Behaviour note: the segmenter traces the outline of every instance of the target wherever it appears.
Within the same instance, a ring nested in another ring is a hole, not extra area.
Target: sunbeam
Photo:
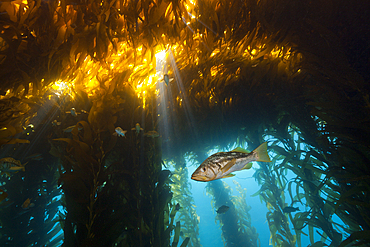
[[[198,142],[199,140],[197,126],[195,126],[195,121],[186,92],[187,92],[183,84],[180,73],[176,64],[176,63],[175,59],[171,50],[169,52],[169,59],[171,64],[171,68],[172,68],[174,73],[177,86],[180,93],[181,98],[183,102],[185,114],[186,116],[187,122],[190,128],[191,134],[195,137],[195,141]]]

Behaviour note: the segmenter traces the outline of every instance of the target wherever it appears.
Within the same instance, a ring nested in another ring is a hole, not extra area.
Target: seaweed
[[[210,182],[207,186],[207,193],[214,195],[214,209],[222,205],[229,205],[230,208],[227,214],[216,215],[216,219],[220,220],[220,224],[222,231],[222,236],[227,246],[240,246],[241,244],[245,246],[258,246],[257,241],[258,235],[255,228],[251,226],[251,218],[247,211],[242,211],[247,208],[245,201],[241,201],[240,199],[232,198],[230,194],[230,187],[218,180]]]
[[[42,150],[37,146],[43,143],[46,139],[36,140],[31,137],[31,142],[36,144],[32,149],[28,146],[19,147],[12,152],[14,156],[20,156],[28,152],[36,151],[42,151],[43,160],[28,160],[25,172],[21,172],[14,174],[10,177],[2,176],[1,180],[4,188],[9,196],[1,203],[0,214],[1,226],[2,224],[0,241],[2,246],[9,245],[15,245],[28,246],[37,245],[60,246],[63,239],[61,232],[61,224],[57,221],[60,204],[59,199],[61,195],[58,185],[58,160],[47,153],[49,148],[46,144]],[[29,206],[25,205],[27,200],[29,200]],[[19,238],[20,234],[24,237]]]
[[[208,146],[227,146],[230,139],[255,146],[266,138],[271,138],[274,166],[261,165],[254,175],[259,182],[270,181],[269,188],[261,184],[260,196],[271,210],[268,216],[275,242],[293,244],[295,240],[287,228],[287,222],[295,222],[296,244],[307,225],[310,236],[318,228],[323,239],[310,244],[319,246],[328,241],[337,246],[344,236],[347,240],[341,245],[349,243],[366,245],[369,240],[365,237],[369,227],[368,181],[369,171],[369,123],[368,46],[365,42],[370,24],[366,20],[368,3],[364,1],[336,4],[316,0],[304,3],[293,0],[283,2],[261,1],[144,1],[138,4],[134,1],[103,1],[99,2],[49,1],[4,1],[0,6],[0,78],[0,142],[3,156],[12,156],[37,138],[22,133],[23,129],[54,100],[53,111],[49,111],[37,130],[58,116],[64,127],[77,125],[71,134],[64,133],[60,127],[50,132],[39,131],[41,136],[51,135],[62,142],[53,141],[51,152],[63,161],[58,175],[64,191],[63,205],[68,209],[65,216],[61,215],[67,245],[102,238],[97,232],[111,232],[109,243],[116,240],[124,245],[136,243],[134,239],[139,239],[142,246],[149,242],[167,243],[172,227],[162,236],[164,213],[144,207],[155,200],[168,215],[171,191],[166,184],[156,190],[161,168],[161,153],[155,140],[146,140],[140,135],[129,135],[126,143],[111,136],[117,124],[130,130],[137,121],[145,128],[154,129],[170,118],[166,140],[167,145],[177,147],[172,156],[177,158],[194,149],[198,154]],[[28,198],[20,197],[27,188],[29,176],[27,172],[14,174],[2,189],[8,196],[2,203],[19,198],[16,204],[2,210],[12,210]],[[165,71],[175,79],[161,87],[155,56],[165,50],[172,55],[167,57]],[[280,210],[285,206],[286,192],[292,201],[307,204],[308,211],[285,216]],[[73,107],[90,112],[88,116],[80,115],[75,118],[64,113]],[[22,233],[27,235],[27,213],[19,217]],[[102,200],[116,195],[117,200],[106,207]],[[333,223],[329,216],[336,214],[344,224]],[[294,180],[286,181],[286,172],[295,174]],[[41,175],[33,178],[38,187],[42,184]],[[54,185],[55,168],[47,181]],[[120,219],[133,210],[127,220],[113,220],[113,216]],[[112,227],[105,228],[101,222],[110,222]],[[47,203],[53,198],[47,198],[43,203]]]
[[[176,219],[182,222],[182,226],[183,238],[189,238],[188,246],[200,246],[199,234],[199,230],[198,226],[199,222],[199,217],[196,213],[194,207],[194,202],[190,190],[190,185],[187,179],[188,177],[188,173],[185,161],[186,160],[178,158],[172,162],[165,162],[175,169],[171,173],[171,190],[173,194],[172,203],[175,207],[177,204],[179,208],[178,212],[179,214]]]
[[[245,201],[246,197],[244,192],[240,189],[240,197],[235,197],[231,196],[231,190],[229,186],[219,180],[215,180],[208,183],[206,187],[207,193],[213,196],[212,203],[213,203],[212,207],[216,209],[222,205],[226,205],[230,208],[226,214],[221,214],[216,216],[216,219],[220,221],[220,225],[222,230],[222,236],[224,240],[224,244],[228,246],[258,246],[257,243],[258,235],[256,230],[251,224],[251,217],[248,212],[250,208]],[[197,153],[198,160],[202,160],[201,153]]]

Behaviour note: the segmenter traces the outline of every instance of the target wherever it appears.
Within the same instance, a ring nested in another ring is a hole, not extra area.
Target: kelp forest
[[[245,188],[235,181],[236,195],[228,183],[232,178],[207,182],[205,196],[211,197],[213,209],[228,205],[228,214],[216,214],[215,221],[220,226],[224,246],[261,247],[260,240],[268,238],[271,246],[305,246],[301,239],[308,236],[311,247],[330,246],[370,246],[370,85],[369,2],[362,0],[336,2],[328,0],[297,1],[245,0],[55,0],[7,0],[0,3],[0,246],[79,246],[200,247],[199,219],[191,190],[189,168],[199,166],[209,155],[208,151],[217,148],[226,152],[238,147],[252,150],[266,141],[272,162],[253,162],[253,179],[260,188],[252,192],[268,210],[265,218],[271,235],[261,235],[254,226]],[[298,212],[285,211],[287,207],[300,207]]]

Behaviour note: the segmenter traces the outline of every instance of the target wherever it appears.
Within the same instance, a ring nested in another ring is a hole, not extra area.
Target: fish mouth
[[[193,174],[191,177],[191,179],[198,181],[205,182],[209,180],[206,176],[198,175]]]

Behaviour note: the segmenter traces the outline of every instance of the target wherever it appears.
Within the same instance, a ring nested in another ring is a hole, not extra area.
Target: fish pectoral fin
[[[220,178],[228,178],[233,177],[236,175],[231,173],[222,177]]]
[[[247,154],[251,152],[240,147],[238,147],[233,150],[229,152],[238,152]]]
[[[253,164],[250,162],[251,163],[247,163],[242,169],[243,170],[247,170],[251,168]]]
[[[256,152],[258,157],[258,160],[255,161],[266,162],[271,162],[270,158],[267,151],[267,142],[265,142],[263,143],[253,151]]]
[[[222,173],[226,173],[231,167],[235,165],[236,159],[234,158],[230,161],[221,169]]]

